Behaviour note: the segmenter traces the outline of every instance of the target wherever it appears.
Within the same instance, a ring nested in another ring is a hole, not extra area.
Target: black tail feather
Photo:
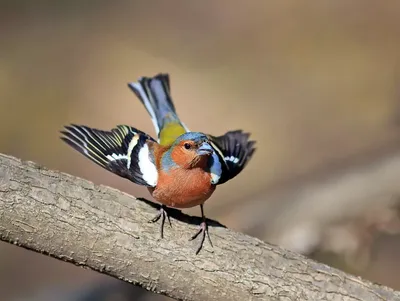
[[[128,83],[129,88],[132,90],[146,108],[152,119],[155,128],[158,136],[159,133],[166,123],[173,122],[178,123],[184,126],[180,121],[170,94],[170,84],[169,75],[161,73],[153,77],[142,77],[136,82]]]

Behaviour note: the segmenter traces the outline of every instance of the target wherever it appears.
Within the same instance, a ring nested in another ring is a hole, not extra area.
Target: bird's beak
[[[205,142],[203,142],[197,150],[197,154],[200,155],[209,155],[213,153],[213,149],[209,143]]]

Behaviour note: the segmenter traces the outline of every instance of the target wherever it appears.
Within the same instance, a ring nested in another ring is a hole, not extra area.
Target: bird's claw
[[[150,223],[154,223],[158,221],[164,213],[163,214],[163,209],[160,209],[155,217],[148,221]]]
[[[199,253],[203,246],[205,239],[206,235],[211,246],[212,247],[213,247],[212,240],[211,242],[210,236],[208,230],[208,226],[205,220],[200,225],[199,230],[188,240],[191,241],[195,239],[201,234],[201,236],[200,241],[195,254],[197,255]]]
[[[164,236],[164,232],[165,218],[166,220],[166,217],[171,228],[172,226],[171,221],[167,211],[167,207],[162,205],[159,210],[156,216],[152,219],[147,222],[152,223],[154,223],[161,219],[160,230],[160,237],[162,240]]]

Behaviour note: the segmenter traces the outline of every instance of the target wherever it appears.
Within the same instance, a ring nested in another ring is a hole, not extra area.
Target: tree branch
[[[267,244],[255,238],[234,232],[215,223],[210,227],[214,248],[207,245],[196,257],[195,252],[196,242],[187,241],[201,220],[176,211],[172,228],[166,227],[165,238],[159,241],[159,226],[146,222],[156,214],[152,207],[122,192],[62,173],[45,169],[30,162],[22,162],[18,159],[0,154],[0,239],[66,261],[101,272],[156,292],[181,300],[348,300],[400,300],[400,292],[374,284],[298,255]]]

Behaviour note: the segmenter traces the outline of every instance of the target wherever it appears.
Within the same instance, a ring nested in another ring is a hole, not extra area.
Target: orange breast
[[[215,185],[211,184],[210,178],[210,174],[206,172],[201,168],[185,169],[177,168],[169,171],[168,173],[160,172],[157,185],[155,189],[151,189],[150,191],[152,195],[157,201],[170,207],[181,208],[187,208],[196,206],[202,204],[211,196],[215,189]]]

